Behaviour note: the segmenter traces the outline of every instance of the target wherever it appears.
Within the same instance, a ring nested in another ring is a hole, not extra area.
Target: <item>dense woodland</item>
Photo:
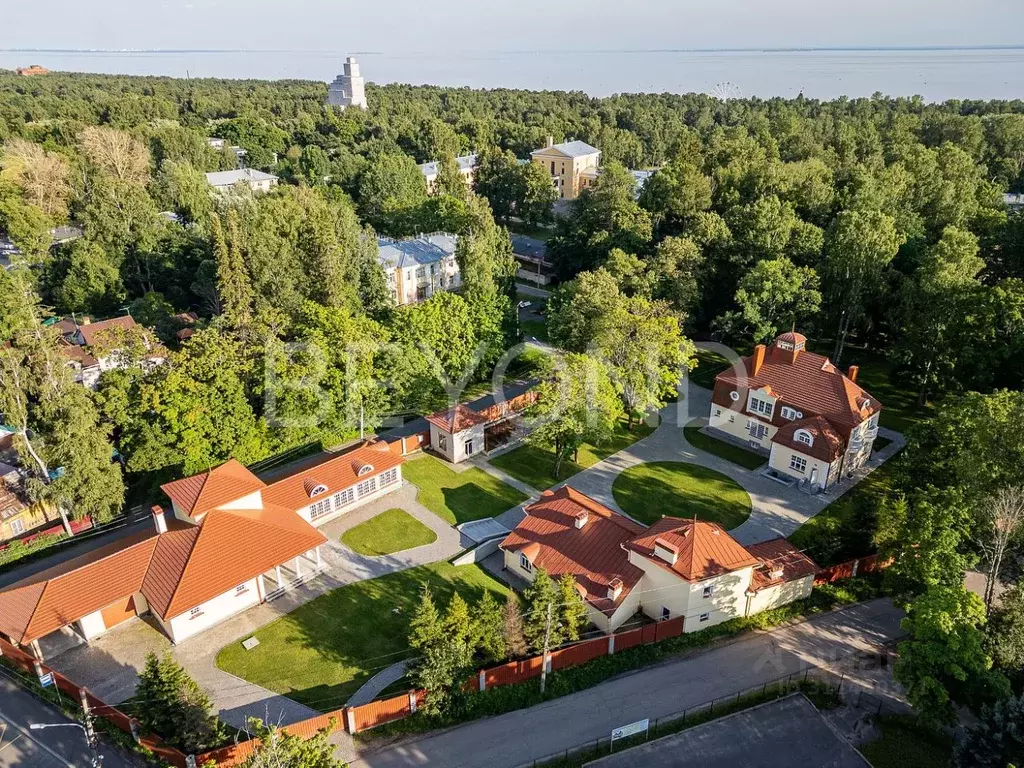
[[[442,382],[483,381],[520,336],[508,225],[546,233],[561,285],[550,302],[549,334],[567,362],[541,385],[579,405],[540,433],[560,460],[578,444],[663,403],[695,351],[690,339],[718,338],[743,349],[796,325],[839,365],[860,353],[885,362],[885,383],[931,418],[905,419],[910,444],[880,493],[853,503],[846,516],[823,516],[816,557],[875,546],[896,560],[886,583],[909,604],[915,646],[903,654],[903,673],[915,704],[938,720],[950,720],[953,703],[979,705],[1008,693],[1006,678],[990,669],[992,660],[1018,684],[1024,663],[1024,599],[1015,589],[983,637],[986,612],[958,586],[963,569],[977,565],[1017,581],[1019,533],[999,545],[1008,509],[1024,517],[1024,431],[1024,215],[1006,209],[1003,193],[1024,191],[1024,101],[924,103],[918,98],[719,100],[703,95],[623,95],[600,99],[577,93],[370,86],[368,111],[328,109],[324,83],[199,80],[54,74],[30,79],[0,73],[0,228],[22,252],[12,269],[0,272],[0,415],[18,431],[20,452],[37,477],[34,492],[54,499],[77,515],[113,516],[123,505],[127,485],[141,497],[156,481],[205,469],[233,455],[247,464],[310,441],[334,444],[376,427],[387,413],[422,413],[446,401]],[[170,349],[168,363],[148,370],[141,362],[154,338],[117,339],[140,364],[105,373],[96,394],[72,384],[47,318],[74,313],[106,318],[126,310]],[[377,233],[398,237],[436,229],[458,233],[464,289],[409,307],[393,307],[375,254]],[[550,137],[585,140],[603,151],[604,174],[563,216],[550,217],[551,184],[536,168],[515,163]],[[245,148],[248,166],[276,173],[283,183],[270,194],[212,195],[202,173],[235,167],[235,156],[207,146],[211,135]],[[482,153],[475,191],[462,186],[452,159],[471,150]],[[430,197],[416,164],[441,159],[438,194]],[[50,229],[70,222],[84,228],[84,238],[52,247]],[[182,344],[174,316],[188,310],[201,316],[199,331]],[[636,200],[629,168],[659,168]],[[300,385],[313,380],[325,398]]]

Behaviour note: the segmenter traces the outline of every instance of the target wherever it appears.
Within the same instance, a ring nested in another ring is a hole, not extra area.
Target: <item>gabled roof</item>
[[[453,407],[440,411],[426,417],[427,421],[450,434],[456,434],[477,425],[487,423],[488,417],[460,403]]]
[[[223,464],[204,473],[170,482],[161,486],[162,490],[169,496],[179,509],[192,517],[197,517],[219,506],[241,498],[264,488],[265,484],[233,457]]]
[[[545,491],[539,500],[525,508],[526,516],[500,544],[503,549],[524,554],[534,566],[542,568],[555,579],[570,572],[585,593],[585,599],[601,611],[611,614],[642,578],[643,570],[631,564],[621,545],[642,531],[644,527],[609,509],[593,499],[567,486],[554,491]],[[622,590],[616,600],[608,599],[608,587],[614,578],[622,581]],[[584,515],[588,518],[582,528],[575,528],[576,520]]]
[[[404,462],[403,457],[391,452],[385,442],[376,442],[353,450],[274,482],[265,488],[262,493],[265,505],[278,506],[294,511],[307,507],[314,498],[325,497],[356,485],[360,480],[359,469],[370,466],[373,474],[377,474],[400,465]],[[328,490],[311,498],[310,491],[321,484]]]
[[[134,319],[128,315],[89,323],[83,325],[79,325],[78,329],[82,336],[86,345],[92,345],[96,343],[97,335],[109,329],[116,328],[127,330],[136,326]]]
[[[281,507],[264,505],[264,509],[236,510],[215,510],[206,515],[198,526],[170,531],[160,536],[141,590],[146,597],[153,611],[165,619],[170,619],[257,576],[270,569],[326,542],[326,538],[292,511]]]
[[[820,416],[815,416],[792,421],[779,428],[772,438],[772,442],[790,448],[795,451],[829,463],[841,456],[845,448],[845,440],[832,426],[826,419]],[[812,445],[796,440],[796,433],[802,430],[808,432],[812,439]]]
[[[626,548],[659,564],[689,581],[697,581],[758,564],[757,558],[735,540],[719,524],[698,520],[690,520],[666,516],[626,543]],[[678,554],[673,565],[655,554],[655,542],[662,542]]]
[[[575,158],[590,155],[601,151],[596,148],[581,140],[574,140],[538,149],[531,152],[531,155],[544,153],[553,149],[569,157]]]
[[[454,158],[459,172],[472,170],[477,166],[478,154],[468,154],[470,155],[461,156]],[[422,164],[419,167],[424,176],[428,178],[433,178],[437,176],[441,167],[441,161],[434,161]]]
[[[210,172],[205,174],[206,180],[210,185],[215,187],[232,186],[239,182],[243,182],[247,184],[270,180],[276,181],[278,177],[272,174],[249,168],[231,170],[216,172]]]
[[[62,341],[58,347],[59,351],[70,361],[70,365],[76,365],[82,368],[89,368],[99,366],[99,361],[92,355],[86,351],[84,347],[67,344]]]
[[[739,377],[731,367],[717,375],[713,401],[724,407],[735,407],[728,394],[732,390],[758,390],[767,388],[786,405],[796,408],[808,415],[821,415],[842,433],[859,424],[881,410],[881,404],[866,391],[836,367],[827,357],[803,350],[798,352],[794,361],[793,353],[779,347],[779,342],[792,346],[806,341],[802,335],[794,333],[782,334],[765,352],[763,362],[754,372],[754,355],[742,358],[744,371]],[[781,407],[776,407],[772,422],[782,427]]]
[[[754,569],[750,589],[757,591],[777,584],[795,580],[817,573],[819,567],[812,559],[784,538],[781,537],[749,546],[747,550],[760,561],[760,565]]]
[[[147,571],[157,538],[154,531],[141,534],[104,546],[16,583],[0,592],[0,631],[20,643],[30,642],[140,590]]]

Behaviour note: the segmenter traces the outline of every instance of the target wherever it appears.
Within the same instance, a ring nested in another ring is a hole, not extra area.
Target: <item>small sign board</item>
[[[611,741],[613,743],[618,740],[638,734],[647,732],[649,727],[649,719],[643,719],[612,730]]]
[[[40,685],[44,688],[52,686],[54,683],[53,673],[48,673],[43,675],[39,676],[39,681]]]
[[[250,637],[242,642],[243,647],[246,651],[251,650],[259,645],[259,640],[255,637]]]

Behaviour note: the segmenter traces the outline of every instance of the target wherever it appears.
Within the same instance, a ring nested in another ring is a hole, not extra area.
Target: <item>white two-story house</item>
[[[461,287],[461,276],[456,256],[458,235],[443,233],[434,233],[405,240],[379,238],[379,262],[386,276],[388,287],[393,299],[397,305],[411,304],[428,299],[436,292],[456,290]]]
[[[758,345],[750,356],[742,358],[740,371],[730,368],[716,376],[709,418],[709,428],[768,456],[769,470],[779,477],[806,481],[810,487],[826,488],[865,463],[870,456],[882,405],[857,383],[858,366],[852,366],[844,374],[828,358],[806,351],[806,336],[789,331],[777,337],[771,346]]]

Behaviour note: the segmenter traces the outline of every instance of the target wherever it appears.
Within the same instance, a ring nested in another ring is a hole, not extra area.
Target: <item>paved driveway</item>
[[[272,602],[258,605],[173,647],[164,634],[144,619],[129,621],[85,645],[79,645],[47,661],[79,685],[84,685],[105,701],[117,704],[133,695],[148,652],[171,652],[208,693],[222,720],[235,727],[243,727],[250,715],[288,724],[319,714],[305,706],[218,669],[215,655],[225,645],[245,639],[261,627],[305,603],[340,586],[452,557],[464,547],[457,531],[416,501],[416,487],[406,483],[402,488],[320,528],[330,541],[321,547],[325,570],[321,575]],[[339,542],[342,532],[388,509],[400,507],[434,530],[438,539],[431,544],[382,557],[369,557],[357,554]]]
[[[882,430],[894,442],[873,457],[870,464],[860,470],[854,480],[844,480],[823,493],[812,495],[790,486],[785,486],[719,457],[694,448],[687,441],[682,427],[695,418],[708,416],[711,400],[711,391],[685,382],[679,402],[670,404],[661,410],[661,425],[649,436],[562,483],[589,495],[609,507],[621,512],[612,494],[612,483],[621,472],[638,464],[657,461],[678,461],[698,464],[727,475],[747,491],[752,500],[752,512],[749,519],[730,533],[743,544],[751,544],[780,536],[787,536],[856,484],[904,445],[902,435]]]
[[[903,613],[887,600],[878,600],[822,615],[785,629],[756,634],[698,655],[669,662],[614,679],[584,691],[523,710],[472,722],[460,727],[372,754],[364,754],[350,764],[355,768],[387,768],[434,765],[450,768],[512,768],[608,735],[613,728],[645,718],[661,718],[811,667],[827,667],[852,654],[878,650],[902,633],[898,625]]]

